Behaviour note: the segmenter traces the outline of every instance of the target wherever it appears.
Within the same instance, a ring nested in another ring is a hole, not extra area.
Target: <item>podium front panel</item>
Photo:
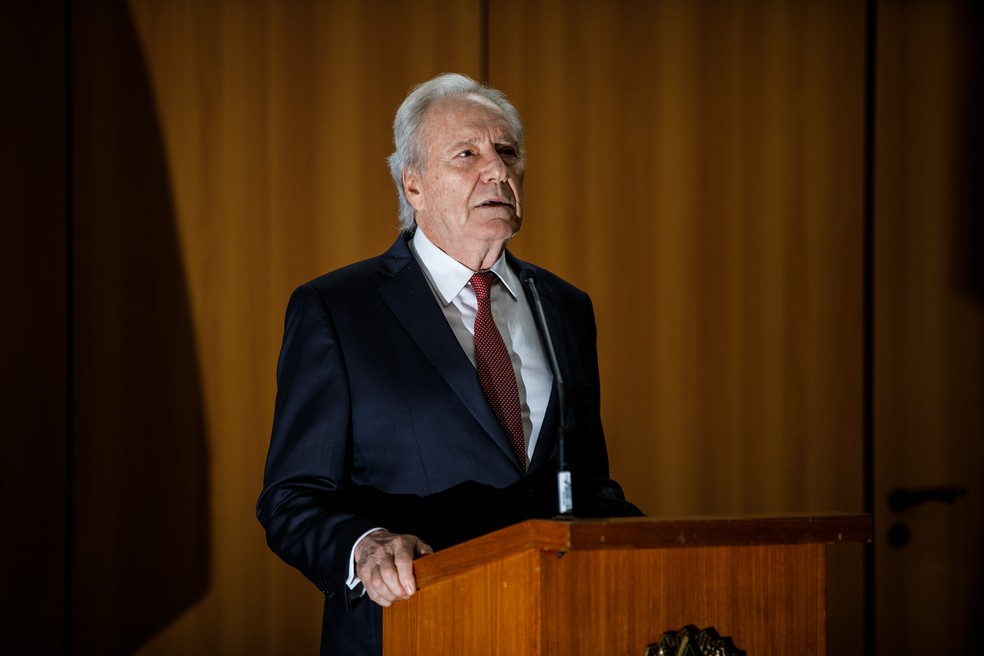
[[[396,604],[384,613],[385,656],[420,656],[438,654],[475,654],[507,656],[564,654],[591,656],[606,654],[643,656],[647,645],[658,641],[663,632],[694,625],[701,629],[712,627],[721,635],[731,637],[737,647],[757,656],[797,654],[806,656],[826,654],[824,545],[808,544],[578,551],[563,554],[531,548],[425,587],[409,602]]]

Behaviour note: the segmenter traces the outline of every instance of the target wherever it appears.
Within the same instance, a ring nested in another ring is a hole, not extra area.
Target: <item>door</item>
[[[876,120],[875,233],[875,392],[876,645],[878,654],[970,653],[975,625],[984,618],[984,602],[980,593],[984,578],[984,324],[984,251],[980,195],[980,167],[973,167],[982,147],[981,34],[981,9],[968,2],[943,1],[921,2],[879,2]]]

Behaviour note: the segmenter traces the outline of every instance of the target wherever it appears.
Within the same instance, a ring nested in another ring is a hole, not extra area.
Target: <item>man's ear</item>
[[[415,169],[408,167],[402,172],[402,182],[405,194],[410,205],[416,210],[420,210],[421,206],[422,194],[419,187],[419,183],[420,177]]]

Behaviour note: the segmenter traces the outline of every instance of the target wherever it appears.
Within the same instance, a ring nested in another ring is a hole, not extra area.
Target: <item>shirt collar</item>
[[[446,306],[460,293],[475,272],[454,259],[431,242],[421,228],[418,226],[411,241],[411,245],[427,276],[430,280],[442,303]],[[500,258],[488,269],[494,272],[512,297],[516,300],[519,287],[519,279],[505,262],[505,250]]]

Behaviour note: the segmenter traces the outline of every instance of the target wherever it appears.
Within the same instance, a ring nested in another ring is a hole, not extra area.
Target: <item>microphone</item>
[[[557,393],[560,417],[558,425],[558,513],[561,518],[573,518],[573,499],[571,473],[567,468],[565,446],[566,448],[566,412],[567,408],[563,380],[542,304],[535,283],[535,274],[528,269],[524,269],[521,275],[521,280],[529,289],[534,303],[535,315],[546,350]]]

